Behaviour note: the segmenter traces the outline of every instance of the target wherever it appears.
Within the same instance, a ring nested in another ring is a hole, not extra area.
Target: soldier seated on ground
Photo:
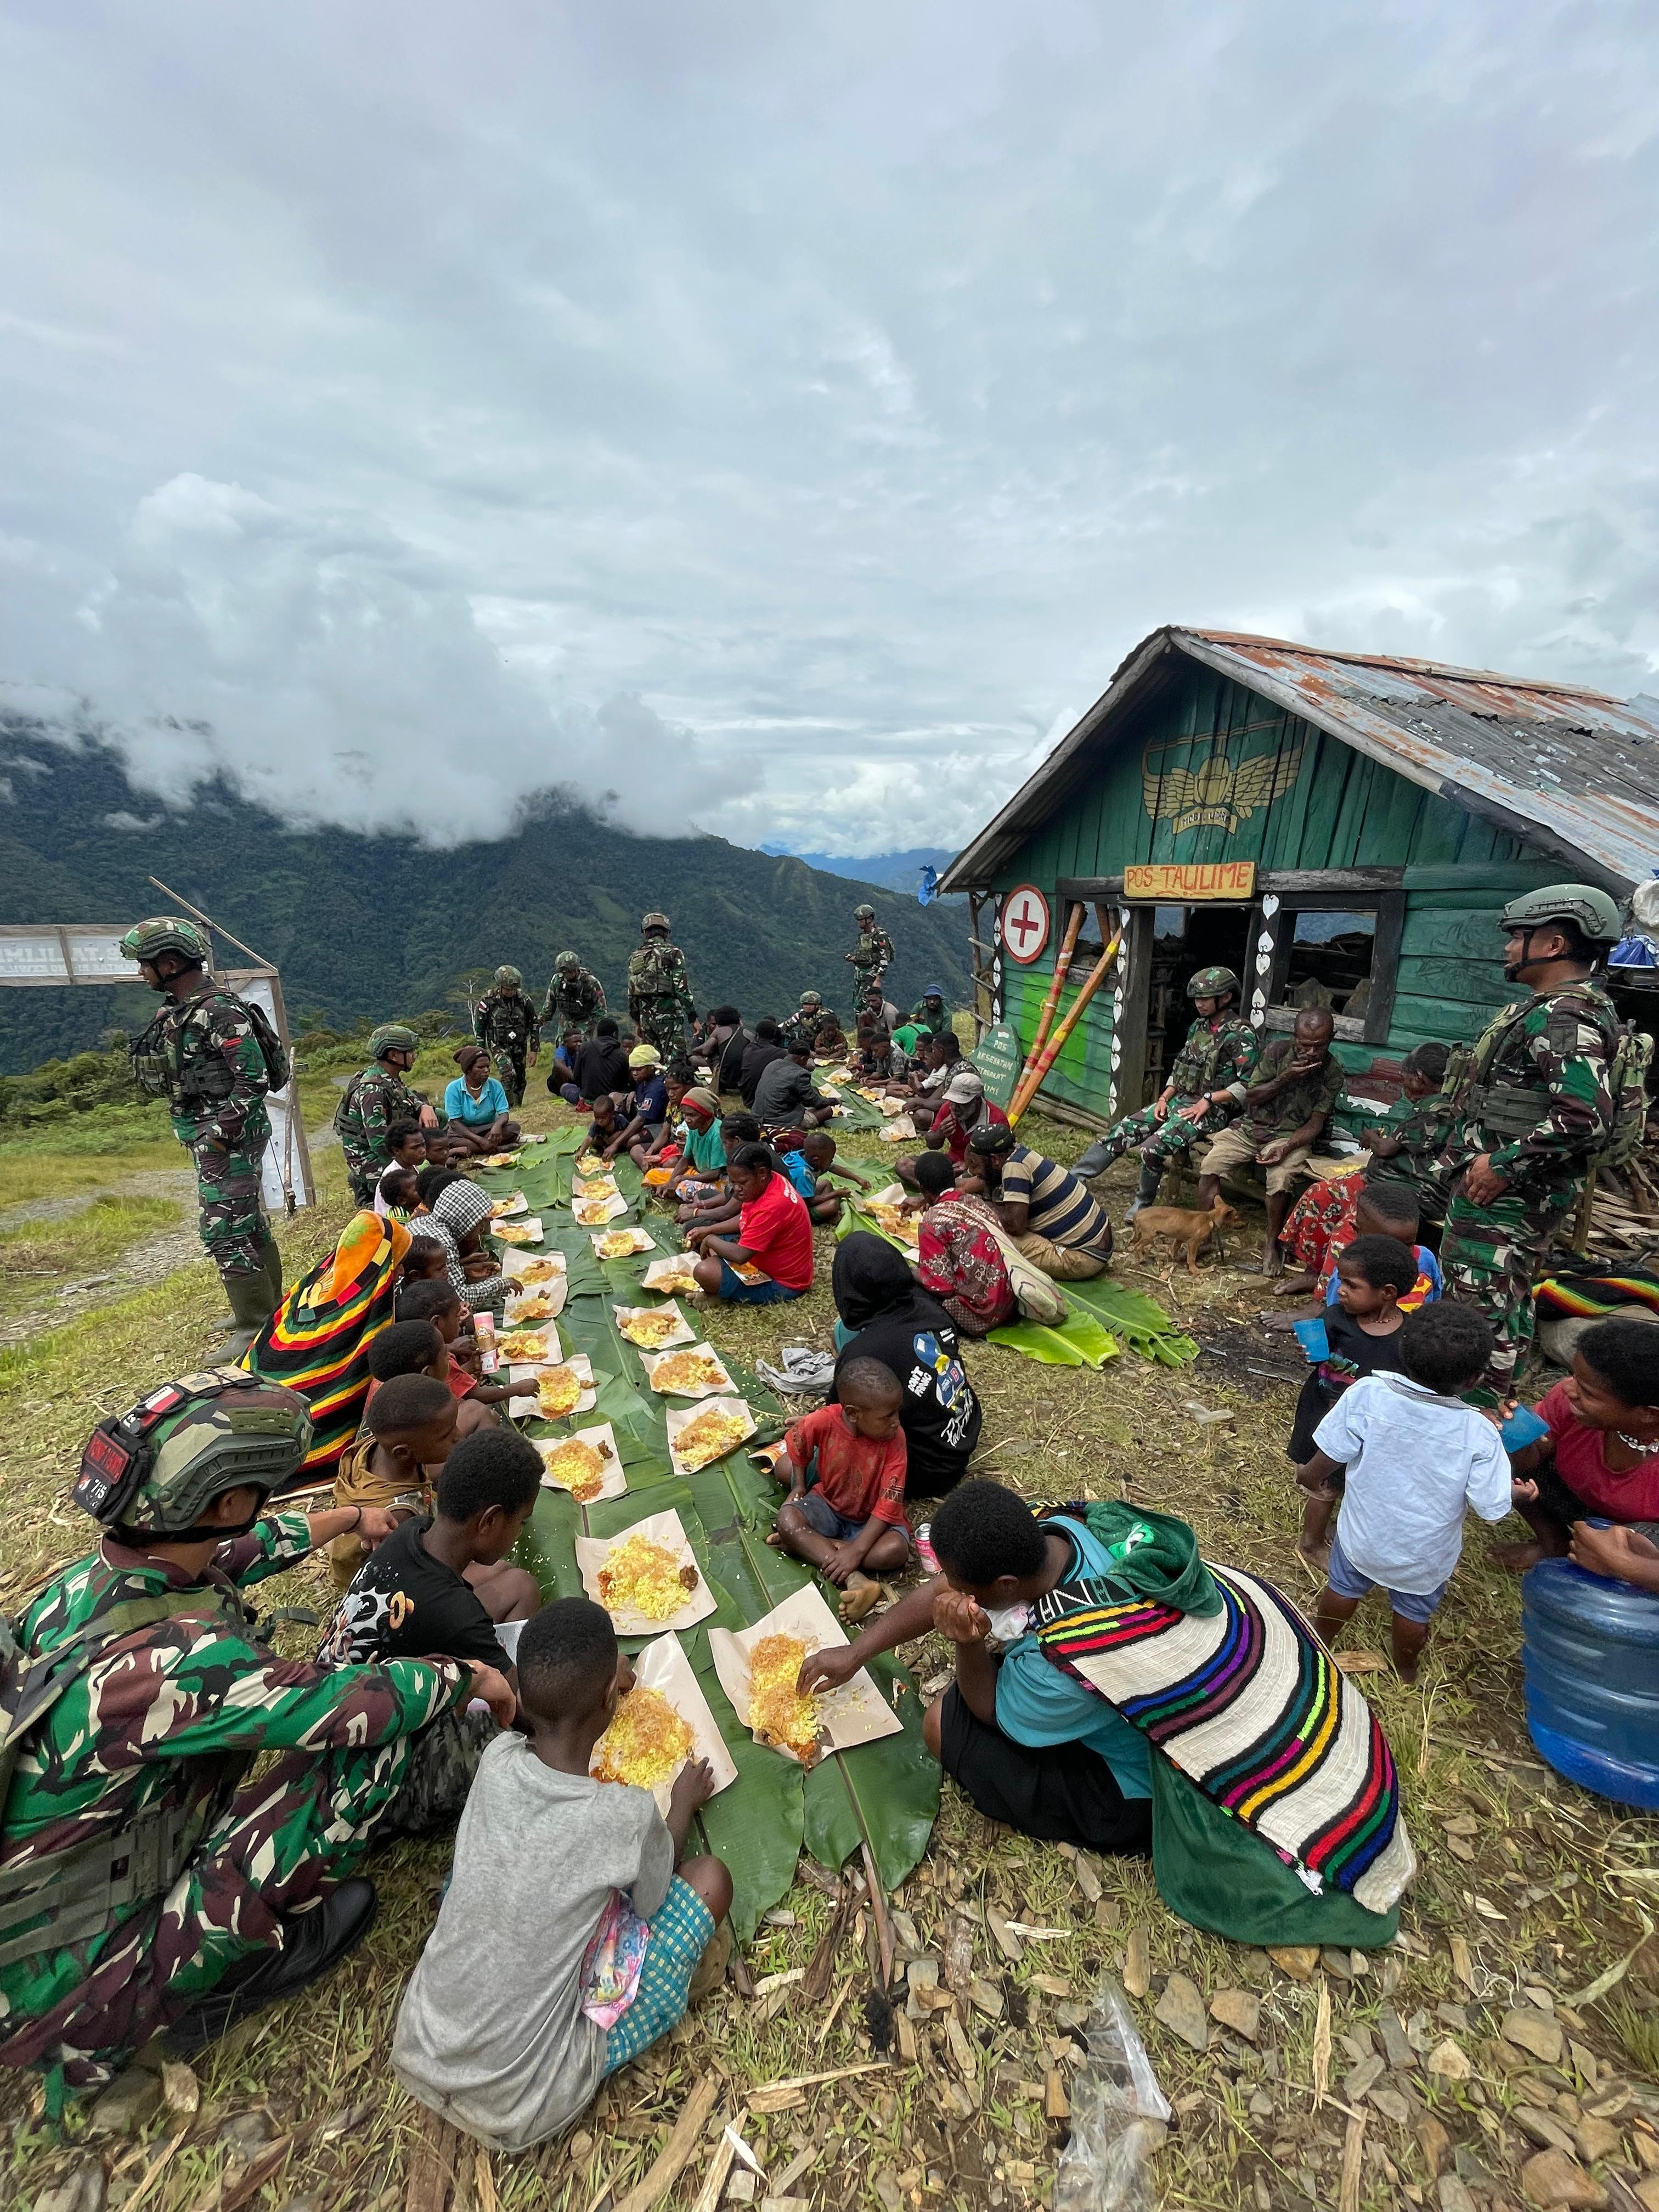
[[[1265,1048],[1246,1092],[1243,1116],[1216,1134],[1201,1159],[1196,1210],[1207,1211],[1219,1196],[1221,1176],[1255,1164],[1263,1169],[1267,1176],[1266,1229],[1259,1272],[1275,1274],[1281,1264],[1278,1243],[1295,1183],[1342,1090],[1343,1070],[1330,1049],[1334,1024],[1329,1011],[1317,1006],[1297,1014],[1291,1037],[1276,1037]]]
[[[514,1710],[511,1687],[495,1667],[416,1657],[337,1673],[272,1655],[240,1594],[348,1530],[377,1543],[391,1534],[390,1517],[369,1506],[258,1516],[268,1496],[295,1476],[312,1441],[308,1409],[298,1395],[237,1370],[219,1370],[158,1390],[97,1433],[76,1494],[106,1531],[97,1552],[63,1570],[29,1604],[20,1623],[23,1670],[79,1644],[61,1667],[62,1692],[27,1735],[0,1820],[0,2062],[46,2071],[50,2106],[62,2088],[101,2087],[158,2031],[168,2030],[167,2055],[187,2057],[242,2014],[292,1995],[339,1962],[368,1930],[376,1905],[371,1885],[349,1877],[404,1779],[414,1734],[478,1695],[505,1724]],[[253,1758],[273,1752],[253,1780],[243,1779]]]
[[[370,1036],[371,1064],[348,1080],[334,1117],[354,1197],[361,1206],[370,1206],[379,1176],[391,1162],[389,1133],[392,1126],[412,1120],[431,1134],[438,1129],[439,1116],[428,1101],[410,1088],[406,1079],[418,1054],[419,1037],[408,1024],[392,1023],[380,1025]],[[429,1143],[428,1160],[434,1157]]]

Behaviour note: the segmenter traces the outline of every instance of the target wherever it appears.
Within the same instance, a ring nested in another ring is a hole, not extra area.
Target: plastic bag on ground
[[[1060,2160],[1053,2202],[1054,2212],[1151,2212],[1154,2200],[1150,2160],[1164,2142],[1171,2114],[1120,1984],[1109,1974],[1098,1984],[1086,2033],[1088,2058],[1073,2076],[1069,2093],[1072,2109],[1071,2136]]]

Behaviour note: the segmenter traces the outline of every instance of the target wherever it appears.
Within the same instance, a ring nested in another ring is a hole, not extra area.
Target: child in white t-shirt
[[[1328,1644],[1373,1589],[1386,1589],[1392,1611],[1392,1656],[1401,1680],[1413,1682],[1430,1626],[1460,1557],[1466,1508],[1494,1522],[1510,1511],[1515,1493],[1533,1494],[1532,1486],[1512,1486],[1509,1460],[1492,1419],[1460,1401],[1483,1376],[1494,1338],[1489,1322],[1473,1307],[1442,1301],[1407,1315],[1397,1339],[1403,1372],[1376,1373],[1354,1382],[1315,1430],[1313,1455],[1296,1471],[1302,1488],[1328,1496],[1330,1477],[1345,1468],[1346,1480],[1315,1626]]]

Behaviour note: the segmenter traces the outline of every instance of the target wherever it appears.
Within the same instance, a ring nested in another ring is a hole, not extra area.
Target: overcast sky
[[[855,854],[966,838],[1099,692],[1126,650],[1159,623],[1181,620],[1594,682],[1620,694],[1658,689],[1659,22],[1650,0],[1553,6],[1533,0],[1191,0],[1188,5],[606,1],[0,2],[0,676],[14,704],[86,700],[148,783],[178,792],[216,763],[294,817],[471,837],[507,828],[520,795],[556,781],[603,793],[624,823]]]

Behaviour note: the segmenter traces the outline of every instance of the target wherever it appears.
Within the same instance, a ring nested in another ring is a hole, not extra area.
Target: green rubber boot
[[[276,1297],[272,1292],[268,1270],[255,1273],[226,1273],[222,1279],[234,1323],[218,1348],[217,1358],[222,1364],[240,1362],[276,1308]]]
[[[1136,1194],[1125,1215],[1126,1223],[1132,1221],[1140,1211],[1156,1203],[1161,1181],[1162,1170],[1158,1165],[1143,1161]]]
[[[283,1261],[280,1249],[273,1235],[267,1230],[264,1236],[262,1250],[265,1277],[270,1284],[276,1305],[280,1305],[283,1294]]]

